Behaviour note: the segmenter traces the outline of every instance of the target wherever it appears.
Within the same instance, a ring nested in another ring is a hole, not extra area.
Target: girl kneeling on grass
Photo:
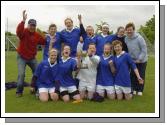
[[[88,45],[88,49],[87,52],[86,57],[83,57],[82,60],[82,66],[77,76],[77,77],[79,80],[79,88],[80,94],[82,99],[87,99],[91,100],[93,97],[94,91],[95,93],[96,83],[97,67],[99,63],[100,59],[100,57],[96,55],[95,56],[96,51],[96,47],[95,43],[91,43]]]
[[[63,47],[62,56],[62,57],[59,64],[59,73],[60,89],[60,93],[62,98],[64,102],[68,102],[70,101],[70,97],[72,97],[75,101],[73,102],[82,102],[81,98],[80,97],[79,91],[77,89],[76,85],[76,81],[74,80],[72,72],[77,70],[79,68],[77,64],[77,61],[73,58],[70,57],[70,55],[71,51],[70,46],[66,45]]]
[[[102,56],[100,56],[100,62],[97,69],[98,73],[97,71],[97,76],[96,85],[97,83],[96,91],[100,96],[104,97],[105,95],[105,90],[107,94],[107,97],[110,99],[115,99],[115,95],[114,80],[113,74],[114,72],[115,71],[111,70],[110,65],[114,64],[112,63],[113,61],[112,62],[113,58],[113,55],[111,55],[111,45],[110,43],[106,43],[104,46],[104,52]]]
[[[34,74],[35,79],[36,77],[36,82],[32,82],[35,83],[36,83],[38,88],[39,94],[39,99],[43,102],[47,102],[49,98],[50,95],[50,97],[53,101],[57,101],[58,99],[58,88],[54,87],[57,85],[55,85],[57,80],[58,69],[57,56],[58,53],[56,49],[51,49],[49,52],[49,56],[48,60],[45,60],[40,63],[37,68]],[[32,86],[31,90],[32,92],[35,88],[33,84],[30,86]]]
[[[129,54],[124,51],[122,51],[122,43],[118,40],[114,40],[112,44],[114,52],[114,58],[113,58],[116,70],[115,79],[115,83],[114,81],[115,86],[115,90],[117,95],[117,99],[120,100],[124,99],[123,98],[123,94],[125,95],[125,99],[128,100],[130,100],[132,98],[131,89],[130,72],[130,66],[133,69],[137,77],[140,84],[143,84],[143,81],[139,74],[138,69],[137,69],[135,64]]]

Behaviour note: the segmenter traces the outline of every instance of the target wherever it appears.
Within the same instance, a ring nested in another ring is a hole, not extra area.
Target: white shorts
[[[115,93],[115,87],[113,86],[107,86],[97,85],[96,90],[97,93],[104,93],[106,89],[107,94],[111,94]]]
[[[39,90],[39,93],[45,92],[50,93],[55,93],[55,87],[51,87],[53,88],[41,88],[37,89]]]
[[[67,93],[71,93],[77,90],[76,86],[74,86],[64,87],[60,86],[60,92],[67,91],[69,92]]]
[[[131,87],[126,87],[115,85],[115,90],[117,94],[121,94],[122,93],[127,94],[131,93]]]
[[[79,84],[79,91],[86,91],[86,90],[91,92],[95,92],[95,88],[96,84],[84,82],[85,81],[80,81]]]

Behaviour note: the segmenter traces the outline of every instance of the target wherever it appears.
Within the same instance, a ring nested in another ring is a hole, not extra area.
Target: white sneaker
[[[142,92],[138,92],[138,95],[141,96],[144,94]]]
[[[136,95],[138,93],[135,91],[133,91],[133,95]]]

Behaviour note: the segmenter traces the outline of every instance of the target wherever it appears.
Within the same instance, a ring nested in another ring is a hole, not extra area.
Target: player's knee
[[[43,102],[48,102],[48,98],[46,97],[39,97],[40,101]]]
[[[65,102],[69,102],[70,100],[69,95],[66,95],[62,97],[63,101]]]
[[[97,93],[101,96],[104,97],[105,93],[104,95],[104,91],[103,93]]]
[[[86,94],[84,92],[80,91],[80,95],[81,99],[85,99],[86,98]]]
[[[69,94],[71,95],[73,99],[77,100],[81,99],[80,94],[78,90],[75,91]]]
[[[117,100],[122,100],[123,98],[123,94],[117,94]]]
[[[76,94],[78,95],[74,95],[73,98],[73,99],[78,100],[80,100],[81,99],[80,94]]]
[[[88,92],[88,98],[90,101],[93,97],[94,92]]]
[[[57,101],[59,98],[58,94],[54,93],[55,94],[51,94],[50,96],[53,101]]]
[[[132,98],[132,94],[125,94],[125,99],[127,100],[131,100]]]
[[[107,94],[107,97],[112,100],[116,99],[115,98],[115,93],[111,94]]]

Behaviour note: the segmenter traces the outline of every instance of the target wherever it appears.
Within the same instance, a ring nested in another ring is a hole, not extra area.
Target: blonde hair
[[[53,53],[51,52],[56,52],[58,55],[58,53],[57,49],[53,48],[49,51],[49,54]]]

